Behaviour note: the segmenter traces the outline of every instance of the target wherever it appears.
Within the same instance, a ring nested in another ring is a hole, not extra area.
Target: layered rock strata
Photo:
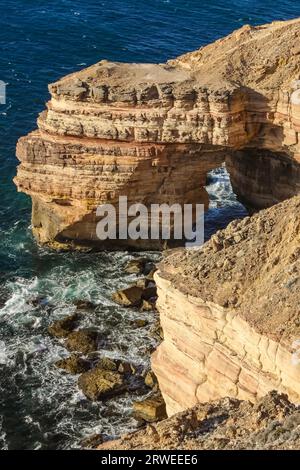
[[[31,195],[33,205],[32,223],[34,234],[41,243],[72,242],[98,246],[102,245],[96,235],[96,207],[107,202],[117,205],[119,196],[128,196],[128,203],[143,203],[147,206],[154,203],[208,203],[208,197],[204,187],[207,172],[218,166],[227,159],[235,191],[247,203],[256,207],[265,207],[299,192],[300,130],[300,98],[299,86],[300,72],[299,50],[300,19],[256,27],[246,26],[223,39],[165,64],[125,64],[103,61],[80,72],[67,76],[49,87],[51,99],[38,120],[38,129],[18,142],[17,155],[21,162],[15,181],[19,190]],[[129,242],[125,240],[120,244],[146,248],[157,247],[157,242]],[[281,176],[288,165],[290,177]],[[268,178],[261,177],[268,171]]]
[[[286,393],[292,401],[300,403],[300,195],[245,219],[232,222],[225,230],[218,232],[199,250],[176,250],[165,258],[155,276],[158,290],[158,308],[164,333],[164,340],[152,357],[152,365],[166,403],[169,416],[203,402],[227,396],[254,402],[273,389]]]

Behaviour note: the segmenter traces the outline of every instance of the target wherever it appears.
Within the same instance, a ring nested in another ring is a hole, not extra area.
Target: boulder
[[[80,329],[82,330],[75,331],[69,334],[65,344],[67,349],[71,351],[75,351],[79,352],[83,354],[87,354],[97,350],[98,346],[99,335],[97,331],[86,329]]]
[[[155,266],[153,262],[149,259],[145,258],[139,258],[129,261],[128,263],[125,267],[125,272],[129,274],[143,274],[147,275],[153,270]]]
[[[141,306],[144,289],[135,285],[132,286],[123,290],[120,290],[113,294],[112,297],[113,300],[120,305],[126,307],[137,307]]]
[[[103,357],[97,362],[96,367],[103,370],[117,371],[119,366],[120,362],[119,360],[112,359],[107,357]]]
[[[78,322],[79,318],[78,314],[75,314],[68,316],[60,320],[58,320],[51,324],[48,328],[48,333],[52,336],[56,337],[57,338],[64,338],[68,336],[78,325]]]
[[[70,374],[74,375],[81,374],[89,370],[90,366],[89,362],[86,360],[75,354],[72,354],[72,355],[64,359],[59,360],[55,364],[56,367],[64,370]]]
[[[150,323],[145,319],[135,319],[137,320],[132,320],[130,323],[133,329],[143,328],[147,326]],[[143,304],[145,302],[144,300]]]
[[[145,300],[156,299],[157,297],[157,288],[154,286],[150,286],[143,290],[142,297],[142,299]]]
[[[153,422],[162,420],[167,418],[165,402],[160,394],[153,396],[142,401],[138,401],[133,403],[133,413],[136,418],[145,420],[147,422]]]
[[[126,390],[126,385],[123,377],[120,373],[113,371],[109,371],[100,369],[96,367],[96,368],[84,373],[80,376],[78,381],[78,385],[80,389],[84,394],[87,398],[93,401],[102,400],[116,395]]]

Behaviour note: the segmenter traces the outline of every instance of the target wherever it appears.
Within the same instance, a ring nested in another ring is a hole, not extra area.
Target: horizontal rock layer
[[[205,187],[205,174],[227,159],[235,191],[247,203],[256,207],[265,207],[299,192],[300,132],[299,49],[300,19],[257,27],[246,26],[213,44],[164,64],[123,64],[104,61],[62,79],[49,87],[51,99],[38,120],[38,130],[19,140],[17,151],[21,163],[15,181],[19,190],[29,194],[33,201],[33,229],[38,240],[43,243],[75,241],[100,246],[96,233],[96,207],[107,202],[117,205],[118,196],[128,196],[130,202],[140,202],[148,206],[152,203],[209,203]],[[288,164],[290,178],[278,179]],[[268,158],[262,153],[264,149],[268,151]],[[142,248],[152,248],[149,242]],[[267,167],[268,179],[264,178]],[[284,159],[287,163],[277,165]]]

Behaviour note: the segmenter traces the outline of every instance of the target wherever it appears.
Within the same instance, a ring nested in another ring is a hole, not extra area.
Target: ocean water
[[[53,366],[53,361],[66,356],[65,348],[47,335],[47,327],[54,319],[62,317],[74,311],[73,301],[80,299],[91,300],[97,304],[96,311],[85,316],[81,325],[93,325],[108,333],[104,354],[134,361],[142,367],[147,365],[150,349],[156,345],[147,328],[131,331],[129,320],[142,317],[138,312],[117,307],[109,298],[113,290],[129,284],[135,277],[123,274],[121,267],[134,255],[125,253],[79,254],[57,254],[38,247],[32,238],[30,230],[30,200],[25,196],[17,193],[12,181],[16,168],[15,147],[17,139],[35,127],[36,118],[48,97],[47,84],[66,74],[103,59],[140,62],[161,62],[212,41],[247,23],[257,24],[300,16],[300,2],[288,0],[269,1],[265,0],[200,1],[194,0],[88,0],[84,2],[77,0],[8,0],[2,8],[0,20],[0,79],[7,83],[7,104],[0,106],[0,325],[0,449],[67,449],[78,447],[80,439],[92,433],[102,432],[108,436],[114,436],[134,428],[137,424],[130,415],[132,396],[126,396],[104,403],[90,403],[77,389],[76,378],[65,375]],[[223,167],[210,173],[208,189],[212,204],[206,218],[206,238],[234,218],[245,216],[245,210],[237,201],[231,189],[229,177]],[[143,315],[152,323],[156,320],[148,314]],[[38,304],[33,301],[38,298],[43,300]]]

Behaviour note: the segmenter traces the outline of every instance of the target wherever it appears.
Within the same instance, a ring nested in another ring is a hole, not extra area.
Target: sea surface
[[[155,322],[151,315],[117,307],[110,299],[111,293],[133,281],[135,277],[123,274],[122,266],[135,255],[122,252],[95,254],[57,254],[37,246],[30,232],[30,199],[17,193],[12,179],[16,171],[15,147],[17,139],[35,127],[38,113],[42,111],[48,97],[47,84],[65,75],[103,59],[136,62],[161,62],[204,45],[248,23],[253,25],[300,16],[300,1],[208,0],[84,0],[8,0],[2,5],[0,20],[0,79],[7,84],[7,103],[0,105],[0,366],[0,449],[64,449],[77,448],[82,437],[99,432],[111,437],[135,428],[137,423],[130,415],[133,396],[126,396],[104,403],[90,403],[77,389],[76,378],[64,374],[53,366],[53,362],[67,355],[65,349],[47,334],[47,326],[55,319],[63,317],[74,311],[74,301],[81,299],[92,300],[97,306],[96,311],[85,315],[82,325],[93,325],[109,334],[104,349],[105,354],[130,360],[146,368],[149,358],[149,350],[156,345],[147,328],[132,331],[129,320],[143,317]],[[206,218],[206,238],[236,217],[243,217],[246,213],[232,192],[229,177],[223,167],[212,172],[208,178],[211,206]]]

